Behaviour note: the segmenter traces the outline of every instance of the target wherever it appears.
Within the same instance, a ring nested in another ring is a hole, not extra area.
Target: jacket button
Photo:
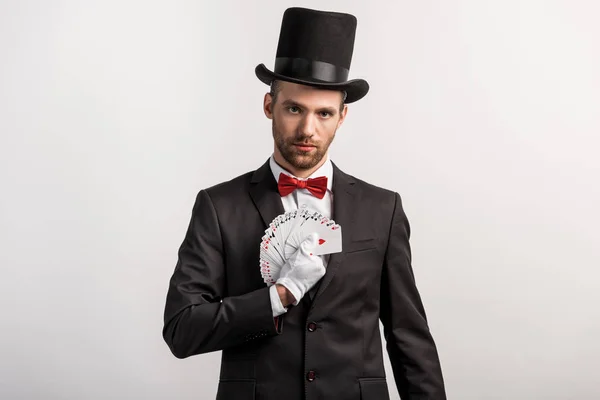
[[[316,375],[315,371],[312,370],[307,373],[307,380],[311,382],[315,380],[316,379]]]
[[[313,332],[317,329],[317,327],[316,323],[312,322],[310,322],[307,327],[308,331]]]

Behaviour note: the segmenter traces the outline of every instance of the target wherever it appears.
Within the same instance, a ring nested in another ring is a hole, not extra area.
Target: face
[[[265,97],[264,110],[268,118],[272,119],[272,126],[276,160],[281,163],[297,176],[310,175],[306,173],[317,169],[325,160],[328,149],[344,119],[347,111],[345,104],[343,110],[340,114],[340,105],[342,98],[342,93],[338,91],[323,90],[303,85],[286,82],[280,82],[280,90],[274,104],[272,98],[268,93]]]

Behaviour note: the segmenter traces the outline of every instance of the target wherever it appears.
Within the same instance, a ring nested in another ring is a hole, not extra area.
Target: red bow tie
[[[298,188],[305,188],[311,192],[316,198],[322,199],[327,191],[327,177],[323,176],[315,178],[310,178],[306,180],[299,180],[280,172],[278,183],[279,192],[282,197],[291,193]]]

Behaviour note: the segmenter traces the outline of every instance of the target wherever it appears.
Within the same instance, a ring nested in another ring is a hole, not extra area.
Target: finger
[[[305,250],[309,250],[313,248],[317,245],[318,240],[318,236],[317,233],[313,232],[303,241],[302,246]]]

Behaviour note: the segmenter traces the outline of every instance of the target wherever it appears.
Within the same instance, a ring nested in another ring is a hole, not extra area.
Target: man
[[[223,350],[217,400],[278,399],[385,400],[389,396],[383,361],[379,321],[383,322],[385,338],[397,388],[403,400],[440,400],[446,398],[440,363],[412,271],[408,224],[398,193],[369,184],[343,172],[329,159],[328,149],[347,114],[347,104],[359,100],[367,93],[369,86],[363,79],[347,80],[354,42],[356,19],[351,15],[291,7],[284,13],[274,72],[269,71],[262,63],[256,69],[257,78],[273,87],[264,97],[264,112],[272,121],[274,151],[270,159],[256,170],[199,192],[168,292],[165,310],[163,337],[177,358]],[[320,257],[311,252],[316,247],[314,235],[309,235],[283,267],[275,285],[267,286],[261,276],[258,262],[260,242],[266,228],[276,216],[299,207],[309,207],[336,221],[342,228],[342,252]]]

